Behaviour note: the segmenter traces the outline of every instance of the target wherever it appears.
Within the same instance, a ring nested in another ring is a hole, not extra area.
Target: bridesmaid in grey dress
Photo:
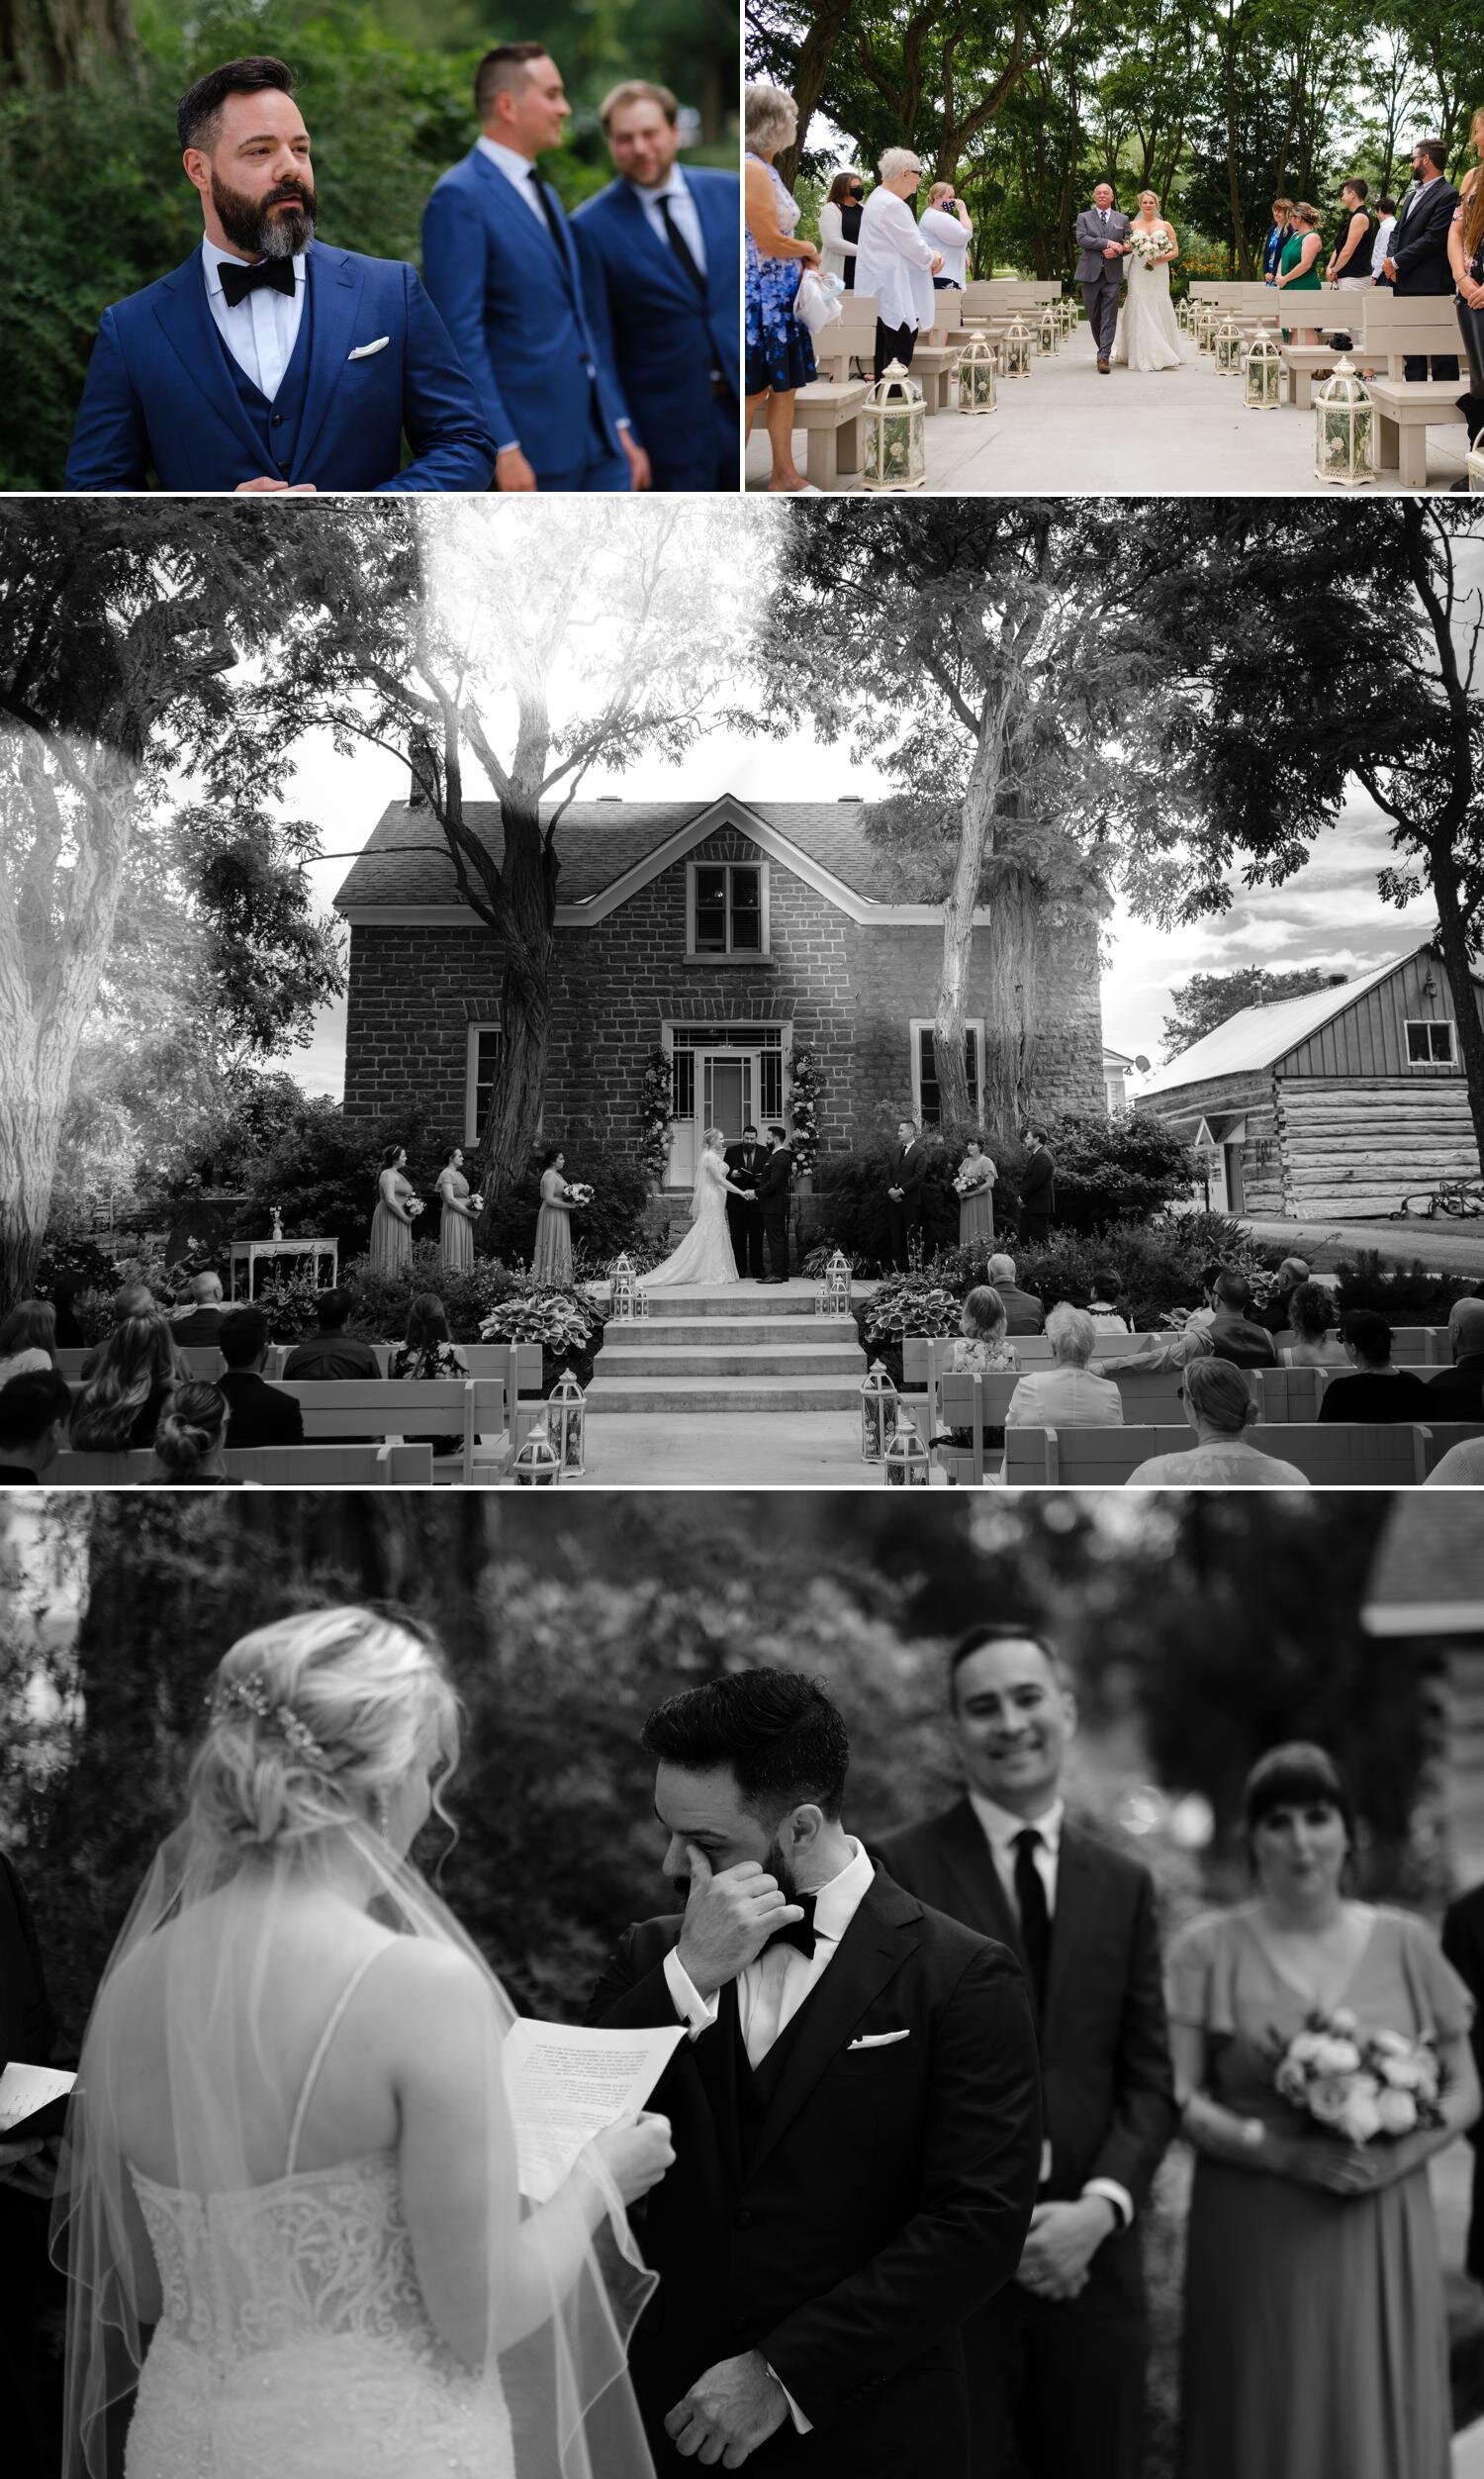
[[[981,1245],[986,1249],[992,1245],[994,1234],[992,1192],[998,1170],[977,1139],[970,1138],[955,1181],[960,1188],[960,1218],[959,1241],[960,1246]]]
[[[1426,1924],[1411,1914],[1349,1899],[1343,1884],[1354,1845],[1354,1811],[1340,1771],[1320,1748],[1293,1744],[1269,1752],[1252,1770],[1246,1793],[1247,1836],[1258,1889],[1255,1900],[1193,1922],[1172,1944],[1167,1966],[1169,2023],[1185,2134],[1197,2155],[1188,2233],[1183,2349],[1183,2469],[1194,2479],[1447,2479],[1451,2456],[1448,2358],[1442,2278],[1426,2161],[1477,2118],[1481,2098],[1468,2039],[1471,2001]],[[1353,2144],[1288,2104],[1274,2088],[1275,2051],[1305,2029],[1312,2014],[1353,2016],[1360,2038],[1386,2032],[1434,2043],[1441,2070],[1442,2125]]]
[[[535,1281],[568,1287],[572,1281],[571,1215],[575,1208],[568,1198],[563,1175],[564,1153],[555,1145],[545,1150],[540,1185],[541,1199],[531,1271]]]
[[[440,1248],[444,1265],[451,1273],[471,1270],[475,1262],[474,1225],[477,1215],[471,1203],[471,1189],[462,1171],[463,1149],[454,1145],[448,1151],[443,1169],[435,1184],[441,1200]]]
[[[377,1181],[378,1198],[371,1228],[369,1251],[372,1271],[392,1278],[405,1271],[411,1258],[413,1213],[409,1210],[417,1192],[405,1176],[406,1149],[395,1145],[385,1152]]]

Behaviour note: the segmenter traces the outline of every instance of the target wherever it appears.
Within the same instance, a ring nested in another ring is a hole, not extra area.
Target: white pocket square
[[[383,336],[365,344],[353,347],[346,358],[353,360],[370,357],[385,348],[391,339],[388,335]]]
[[[911,2036],[908,2028],[877,2035],[863,2036],[849,2044],[850,2051],[878,2049],[907,2040]]]

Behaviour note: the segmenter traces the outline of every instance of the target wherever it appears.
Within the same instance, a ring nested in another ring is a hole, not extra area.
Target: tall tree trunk
[[[981,1114],[992,1154],[1018,1137],[1032,1102],[1034,1025],[1037,1021],[1040,901],[1035,882],[1012,862],[993,861],[985,872],[991,921],[982,937],[977,985],[984,1001],[984,1057],[981,1070]]]
[[[96,58],[128,59],[138,47],[128,0],[0,0],[0,87],[38,85],[59,90],[84,85]]]
[[[808,33],[798,51],[792,74],[792,92],[797,111],[795,142],[776,156],[776,169],[791,194],[805,147],[811,119],[827,84],[833,57],[852,11],[853,0],[822,0],[813,12]]]
[[[934,1022],[934,1060],[943,1121],[963,1125],[974,1117],[968,1090],[966,1048],[968,987],[974,936],[974,917],[985,862],[993,850],[994,818],[1004,764],[1006,696],[1002,693],[985,698],[969,782],[960,806],[959,849],[944,911],[943,963]]]

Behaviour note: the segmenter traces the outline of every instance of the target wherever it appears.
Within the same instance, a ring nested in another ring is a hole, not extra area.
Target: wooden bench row
[[[1397,1366],[1450,1366],[1451,1352],[1447,1327],[1394,1327],[1391,1354]],[[902,1344],[904,1380],[910,1384],[921,1385],[927,1383],[930,1353],[937,1350],[946,1361],[952,1338],[906,1337]],[[1094,1360],[1122,1358],[1150,1344],[1169,1341],[1168,1332],[1126,1335],[1100,1332]],[[1024,1374],[1053,1366],[1054,1357],[1050,1341],[1045,1335],[1017,1336],[1011,1338]]]
[[[447,1454],[431,1455],[424,1485],[439,1480],[465,1486],[500,1480],[541,1410],[540,1401],[512,1398],[504,1376],[473,1378],[279,1382],[279,1390],[299,1403],[307,1443],[275,1450],[228,1450],[230,1472],[235,1470],[232,1455],[272,1452],[285,1462],[276,1478],[284,1485],[331,1485],[314,1475],[311,1459],[323,1441],[336,1448],[398,1446],[418,1435],[457,1440]],[[151,1462],[147,1450],[136,1456],[63,1455],[47,1478],[112,1486],[128,1465],[130,1478],[142,1478]],[[242,1471],[240,1478],[261,1478],[257,1471]],[[403,1477],[394,1485],[417,1485]]]
[[[514,1388],[520,1393],[539,1393],[542,1383],[542,1349],[540,1345],[492,1343],[460,1345],[471,1377],[504,1377],[509,1383],[512,1354],[515,1368]],[[226,1364],[218,1346],[181,1347],[181,1356],[192,1378],[214,1383],[224,1374]],[[82,1347],[61,1347],[56,1352],[57,1371],[69,1381],[80,1379],[87,1350]],[[271,1381],[279,1380],[294,1344],[271,1344],[265,1356],[263,1375]],[[397,1346],[390,1343],[372,1343],[371,1348],[385,1378]]]

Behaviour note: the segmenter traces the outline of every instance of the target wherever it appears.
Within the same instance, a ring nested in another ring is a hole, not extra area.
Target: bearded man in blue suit
[[[635,439],[612,368],[609,350],[593,320],[574,237],[555,191],[541,179],[535,157],[559,144],[570,112],[560,72],[541,44],[501,44],[485,55],[476,73],[474,97],[483,132],[466,157],[438,180],[423,215],[423,261],[427,286],[475,385],[478,402],[497,442],[496,484],[501,491],[616,491],[648,487],[650,463]]]
[[[637,436],[649,455],[654,488],[676,492],[739,489],[740,184],[733,173],[678,165],[678,105],[670,89],[645,81],[628,81],[614,89],[603,103],[601,117],[618,178],[578,210],[572,224],[590,278],[595,313],[611,341],[615,371]]]
[[[317,203],[308,138],[283,61],[254,56],[226,64],[200,79],[178,106],[177,122],[185,171],[201,196],[205,237],[183,267],[103,312],[66,466],[66,488],[87,493],[140,490],[152,469],[163,489],[188,492],[484,491],[493,469],[494,443],[449,336],[412,266],[340,251],[314,239]],[[404,431],[414,453],[401,471]]]

